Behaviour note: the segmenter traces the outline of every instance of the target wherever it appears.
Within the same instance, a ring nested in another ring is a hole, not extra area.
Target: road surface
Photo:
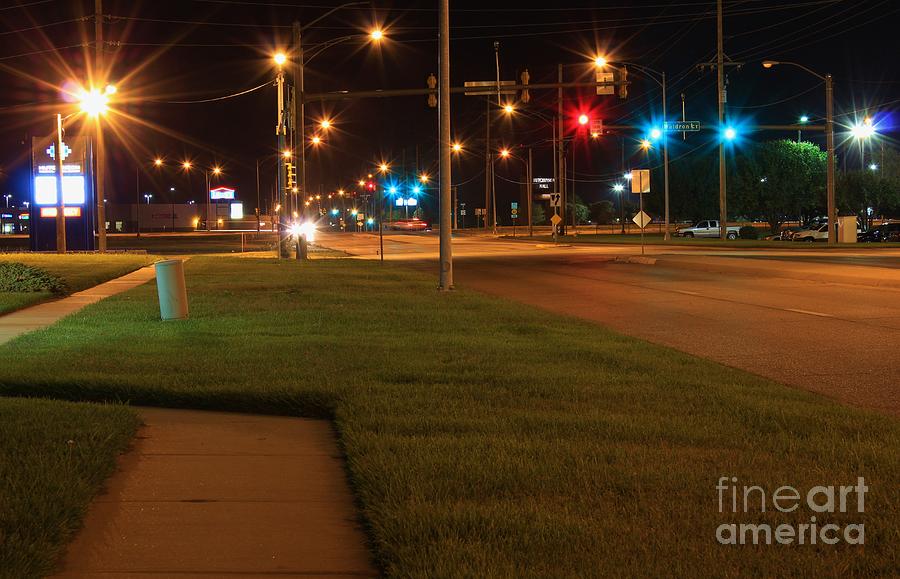
[[[616,262],[614,258],[641,253],[634,245],[574,245],[566,247],[473,235],[454,239],[454,271],[455,285],[517,300],[555,313],[595,321],[619,331],[834,398],[842,402],[900,416],[900,248],[873,251],[861,248],[844,251],[730,250],[713,247],[647,247],[647,255],[658,259],[655,265]],[[385,236],[385,258],[437,273],[438,237],[428,234]],[[378,237],[361,234],[322,236],[320,244],[364,258],[377,258]]]

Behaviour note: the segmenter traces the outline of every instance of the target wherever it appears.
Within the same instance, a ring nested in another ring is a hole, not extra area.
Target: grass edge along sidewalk
[[[900,427],[895,419],[861,411],[739,371],[568,318],[554,318],[519,304],[466,291],[435,293],[431,276],[359,260],[292,261],[196,257],[186,264],[192,319],[178,323],[159,323],[154,290],[149,284],[96,304],[50,328],[20,338],[0,350],[0,393],[96,400],[125,400],[140,404],[332,417],[375,554],[383,570],[390,576],[774,575],[827,573],[892,575],[900,571],[895,555],[900,519],[896,482],[900,477]],[[724,475],[739,485],[758,485],[770,495],[783,484],[805,491],[819,485],[853,485],[863,476],[868,487],[864,513],[814,513],[804,506],[791,513],[759,512],[758,498],[747,513],[720,512],[717,486]],[[720,545],[715,531],[722,522],[808,525],[813,515],[821,526],[865,523],[865,545]]]
[[[0,262],[13,262],[20,263],[40,269],[60,279],[65,285],[66,291],[61,294],[55,294],[49,291],[25,292],[0,292],[0,315],[61,296],[83,290],[124,275],[156,261],[157,257],[144,254],[68,254],[64,255],[32,253],[14,253],[6,254],[0,253]]]
[[[135,412],[126,406],[76,403],[41,399],[0,398],[0,578],[20,579],[45,576],[53,571],[58,558],[81,525],[89,503],[115,467],[117,457],[126,447],[136,431],[139,421]]]

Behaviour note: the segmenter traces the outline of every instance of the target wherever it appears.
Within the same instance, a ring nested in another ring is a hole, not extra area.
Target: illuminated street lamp
[[[375,29],[371,31],[369,36],[372,40],[377,42],[382,40],[384,36],[383,31],[380,29]]]
[[[594,63],[597,68],[603,68],[607,63],[607,61],[605,57],[597,55],[594,59]]]
[[[328,130],[331,126],[331,122],[327,119],[322,119],[319,124],[322,129],[324,130]]]
[[[311,143],[316,146],[319,146],[317,145],[321,144],[321,138],[318,136],[316,135],[311,138]]]
[[[164,161],[163,160],[162,158],[157,158],[154,160],[154,164],[156,167],[160,167],[162,166]]]
[[[503,108],[504,112],[508,115],[513,113],[515,110],[514,106],[511,104],[505,104]]]
[[[623,194],[625,187],[622,183],[616,183],[613,187],[614,192],[618,193],[619,197],[620,205],[620,214],[621,234],[625,234],[624,204]],[[627,178],[630,178],[631,173],[627,173]]]
[[[279,52],[273,55],[273,59],[275,63],[278,67],[282,67],[286,62],[287,58],[284,52]]]
[[[452,148],[451,146],[453,152],[456,153],[460,153],[462,150],[462,145],[458,142],[454,143],[453,142]]]

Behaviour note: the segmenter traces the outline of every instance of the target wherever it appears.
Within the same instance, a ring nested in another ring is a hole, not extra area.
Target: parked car
[[[426,221],[416,218],[411,219],[407,219],[391,222],[387,224],[387,228],[391,230],[406,231],[429,231],[431,228],[430,224]]]
[[[868,231],[858,234],[857,239],[858,242],[873,242],[896,241],[900,241],[900,222],[894,222],[890,223],[884,223]]]
[[[675,235],[690,238],[701,238],[705,237],[712,238],[720,238],[719,220],[708,220],[706,221],[701,221],[694,225],[689,227],[679,228],[676,230]],[[726,226],[726,238],[730,240],[738,238],[740,227],[736,226]]]
[[[828,239],[828,224],[817,224],[797,231],[792,235],[791,240],[804,242],[827,241]]]

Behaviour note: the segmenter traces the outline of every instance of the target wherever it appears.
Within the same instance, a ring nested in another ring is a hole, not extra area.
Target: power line
[[[247,94],[271,85],[273,81],[267,81],[267,82],[255,87],[239,92],[223,96],[198,100],[182,101],[149,101],[152,102],[162,104],[195,104],[219,101],[233,98]]]

